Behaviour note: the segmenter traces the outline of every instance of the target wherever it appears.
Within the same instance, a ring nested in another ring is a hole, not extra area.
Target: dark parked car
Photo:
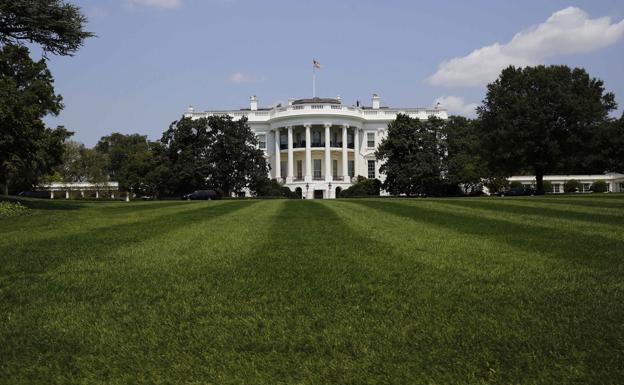
[[[508,190],[502,191],[497,192],[496,195],[499,196],[531,196],[535,195],[535,191],[533,188],[519,187],[515,187],[517,188],[512,188]]]
[[[212,190],[197,190],[193,192],[182,196],[182,199],[189,200],[213,200],[218,199],[218,195],[216,191]]]
[[[46,199],[50,198],[50,192],[46,191],[23,191],[18,194],[18,196],[22,197],[39,198]]]

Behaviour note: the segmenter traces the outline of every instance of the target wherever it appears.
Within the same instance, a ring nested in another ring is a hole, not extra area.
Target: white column
[[[330,136],[330,130],[331,124],[327,123],[325,125],[325,181],[330,181],[332,180],[331,171],[331,165]]]
[[[281,159],[280,138],[280,129],[275,127],[275,166],[274,164],[275,170],[275,177],[279,182],[281,178]]]
[[[359,167],[360,146],[359,141],[359,129],[358,127],[354,127],[354,177],[358,177]]]
[[[305,150],[305,181],[308,182],[312,181],[312,170],[311,147],[311,132],[310,134],[311,124],[305,124],[305,141],[306,145]]]
[[[128,191],[126,195],[125,201],[128,202],[130,201],[130,194]]]
[[[80,192],[81,198],[84,198],[84,192],[82,189]]]
[[[50,197],[50,199],[54,199],[54,192],[52,189],[50,193],[51,194]]]
[[[69,192],[70,191],[66,190],[65,195],[65,199],[69,199]]]
[[[99,190],[96,190],[95,195],[96,199],[99,199]]]
[[[287,182],[292,183],[294,174],[294,167],[293,162],[294,164],[293,149],[293,130],[292,126],[287,126],[288,132],[288,154],[287,177]]]
[[[342,167],[343,181],[347,182],[349,181],[348,168],[348,155],[347,138],[347,134],[348,126],[346,123],[344,126],[343,124],[342,137]]]

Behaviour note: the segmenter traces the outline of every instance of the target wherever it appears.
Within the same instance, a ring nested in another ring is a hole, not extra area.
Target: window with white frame
[[[348,160],[348,174],[350,177],[354,177],[354,160]]]
[[[589,183],[582,183],[582,190],[583,192],[587,192],[591,190],[591,184]]]
[[[370,148],[374,148],[375,146],[375,133],[367,133],[367,147]]]
[[[555,193],[560,193],[560,184],[556,183],[553,183],[552,186],[552,192]]]
[[[313,174],[314,178],[321,178],[322,174],[321,173],[321,159],[314,159],[313,162]]]
[[[266,135],[262,134],[257,136],[258,141],[258,145],[259,149],[265,150],[266,148]]]
[[[376,172],[375,168],[376,164],[375,160],[368,160],[368,178],[370,179],[374,179],[376,176]]]

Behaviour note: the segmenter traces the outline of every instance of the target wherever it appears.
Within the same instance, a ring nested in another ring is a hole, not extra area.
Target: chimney
[[[293,105],[294,99],[288,99],[288,105],[291,106]]]
[[[375,109],[379,109],[380,107],[380,98],[377,94],[373,94],[372,99],[372,108]]]
[[[187,110],[187,113],[191,113],[190,114],[194,113],[194,107],[191,105],[190,104]]]
[[[250,102],[250,110],[255,111],[258,109],[257,97],[254,95],[249,98]]]
[[[341,103],[341,99],[342,100],[340,95],[339,94],[336,98],[336,100],[340,103]]]

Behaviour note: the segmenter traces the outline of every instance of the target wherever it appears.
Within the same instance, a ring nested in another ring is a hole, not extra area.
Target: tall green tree
[[[38,179],[47,174],[62,161],[63,142],[72,134],[63,127],[52,129],[46,128],[42,119],[47,115],[57,115],[63,107],[61,96],[54,93],[53,78],[43,59],[36,62],[31,59],[27,48],[10,45],[6,45],[0,49],[0,184],[4,185],[4,192],[25,188],[37,183]]]
[[[153,195],[156,191],[157,187],[157,183],[154,179],[154,173],[159,166],[156,160],[156,156],[154,148],[157,144],[148,140],[147,136],[138,134],[131,134],[113,133],[113,134],[102,137],[95,146],[95,151],[106,158],[106,169],[109,179],[113,181],[117,181],[121,190],[128,191],[138,194]]]
[[[213,188],[220,189],[226,197],[233,193],[240,193],[245,187],[254,190],[266,183],[268,168],[263,151],[257,148],[257,139],[247,124],[247,119],[233,120],[231,116],[214,116],[209,118],[197,119],[183,118],[170,126],[161,139],[165,155],[170,167],[171,183],[168,187],[168,192],[178,194],[198,189]]]
[[[443,120],[432,116],[426,121],[412,118],[404,114],[398,114],[395,120],[388,124],[388,135],[380,144],[375,154],[377,159],[383,162],[379,170],[386,175],[386,179],[383,183],[383,188],[394,195],[404,194],[410,196],[421,194],[431,194],[443,183],[444,159],[446,152],[443,136]]]
[[[64,182],[87,182],[101,184],[108,180],[106,172],[106,160],[105,156],[91,148],[87,148],[84,144],[73,141],[68,141],[64,144],[63,163],[57,168],[56,172]]]
[[[535,173],[538,194],[544,194],[543,177],[546,173],[561,172],[575,172],[575,168],[581,168],[583,161],[582,156],[588,149],[591,139],[604,124],[610,111],[616,108],[613,94],[605,92],[602,80],[590,77],[584,69],[556,65],[519,68],[511,66],[503,70],[498,79],[487,86],[487,93],[482,105],[477,110],[480,120],[480,135],[485,155],[492,170],[508,174],[523,172]]]
[[[486,162],[480,153],[481,147],[481,143],[477,129],[478,122],[461,116],[450,116],[444,123],[444,137],[443,139],[446,143],[447,154],[445,159],[446,177],[449,183],[461,185],[464,193],[468,193],[481,190],[483,184],[483,180],[488,174]]]
[[[22,45],[26,43],[39,44],[45,52],[61,55],[73,55],[82,45],[85,39],[95,35],[84,30],[87,21],[85,16],[80,11],[79,7],[61,0],[2,0],[0,4],[0,45]]]

